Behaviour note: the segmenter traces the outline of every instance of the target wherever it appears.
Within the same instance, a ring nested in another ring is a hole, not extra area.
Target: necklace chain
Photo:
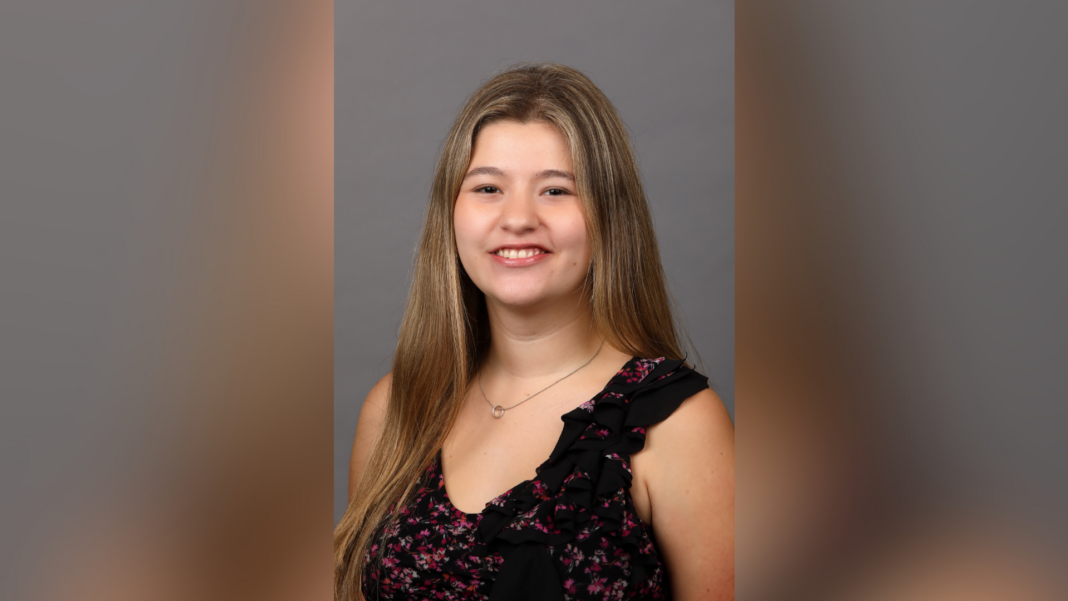
[[[488,398],[481,383],[481,371],[479,372],[478,379],[479,386],[483,396],[492,409],[492,414],[494,418],[501,418],[507,410],[513,409],[526,402],[565,379],[569,377],[589,364],[599,353],[603,347],[604,341],[603,338],[601,344],[590,359],[573,371],[559,379],[542,389],[510,407],[504,407],[500,405],[494,405]]]

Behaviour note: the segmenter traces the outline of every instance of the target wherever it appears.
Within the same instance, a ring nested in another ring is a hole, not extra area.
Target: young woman
[[[349,508],[335,530],[335,596],[342,599],[526,599],[733,599],[733,426],[720,400],[686,363],[670,308],[652,223],[625,128],[609,101],[587,77],[568,67],[540,63],[497,74],[471,97],[452,128],[438,165],[411,288],[391,372],[372,389],[361,410],[350,467]]]

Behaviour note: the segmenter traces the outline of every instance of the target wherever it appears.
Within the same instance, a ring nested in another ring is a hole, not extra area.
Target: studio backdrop
[[[403,0],[389,3],[335,2],[335,290],[334,521],[345,511],[349,459],[360,408],[369,389],[388,372],[410,281],[412,264],[436,162],[449,128],[469,95],[496,72],[521,62],[540,61],[568,64],[589,76],[611,100],[629,128],[656,227],[663,262],[682,322],[696,351],[691,358],[734,414],[734,2],[708,0],[662,3],[589,1],[576,3],[556,0],[535,3],[470,0],[432,2]]]

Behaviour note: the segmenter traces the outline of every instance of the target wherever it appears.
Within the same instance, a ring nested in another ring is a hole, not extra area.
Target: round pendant
[[[505,408],[499,405],[493,407],[492,412],[493,417],[498,419],[502,417],[505,412]]]

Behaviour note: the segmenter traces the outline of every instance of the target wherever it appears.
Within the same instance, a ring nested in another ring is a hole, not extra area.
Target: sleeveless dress
[[[630,493],[631,479],[630,456],[644,448],[646,428],[667,418],[684,400],[708,386],[706,379],[679,360],[632,358],[594,398],[561,417],[565,425],[553,453],[538,469],[534,479],[522,482],[490,502],[480,514],[467,514],[452,506],[445,489],[439,453],[427,469],[412,502],[391,517],[366,554],[362,590],[366,601],[410,599],[457,600],[655,600],[671,599],[666,575],[649,526],[637,517]]]

